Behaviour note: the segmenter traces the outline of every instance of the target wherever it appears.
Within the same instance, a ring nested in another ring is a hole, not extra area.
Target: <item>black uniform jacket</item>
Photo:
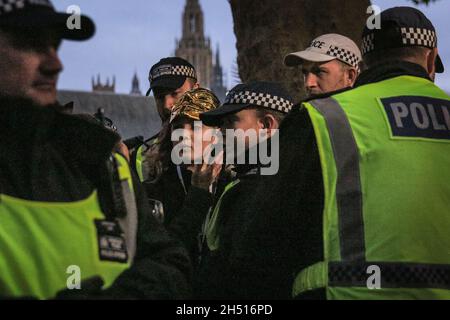
[[[102,188],[107,173],[106,162],[120,137],[99,125],[93,124],[69,115],[61,114],[53,107],[44,108],[33,105],[30,101],[3,97],[0,100],[0,187],[0,193],[15,197],[29,200],[51,202],[70,202],[85,199],[96,189]],[[152,218],[146,201],[138,183],[134,183],[139,217],[137,240],[137,250],[133,266],[121,274],[111,288],[105,291],[92,290],[88,292],[77,290],[77,298],[152,298],[167,299],[189,297],[190,290],[191,265],[186,251],[177,241],[172,239],[160,224]],[[100,200],[102,208],[111,205]]]

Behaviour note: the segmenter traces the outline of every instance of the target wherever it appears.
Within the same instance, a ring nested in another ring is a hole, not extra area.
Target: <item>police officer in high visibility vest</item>
[[[297,298],[357,299],[450,299],[450,185],[450,97],[433,83],[435,73],[443,72],[444,68],[437,49],[437,34],[431,22],[419,10],[408,7],[397,7],[381,12],[381,29],[365,29],[363,36],[363,57],[368,69],[359,76],[355,88],[306,102],[286,119],[280,131],[280,173],[260,195],[271,199],[261,203],[261,218],[274,223],[258,229],[254,234],[264,234],[270,230],[285,230],[274,244],[260,236],[258,244],[266,249],[272,262],[272,274],[280,273],[276,266],[285,261],[286,278],[293,271],[292,294]]]
[[[358,80],[356,89],[304,104],[313,125],[325,179],[324,186],[325,199],[323,215],[324,260],[300,270],[293,287],[294,296],[316,288],[325,288],[328,299],[450,299],[450,237],[448,233],[450,222],[450,97],[434,84],[435,73],[443,73],[444,67],[438,54],[436,30],[424,14],[417,9],[406,7],[397,7],[381,12],[381,29],[364,29],[362,50],[368,69]]]
[[[121,137],[100,124],[87,122],[79,117],[61,113],[62,107],[56,104],[56,90],[57,78],[62,68],[57,52],[62,39],[85,40],[94,35],[95,27],[92,19],[80,15],[81,28],[67,29],[70,14],[56,12],[49,0],[11,0],[0,5],[0,111],[0,209],[0,298],[18,298],[27,297],[40,299],[55,298],[152,298],[187,297],[190,266],[187,253],[168,237],[157,221],[152,218],[147,202],[131,172],[126,159],[112,151]]]

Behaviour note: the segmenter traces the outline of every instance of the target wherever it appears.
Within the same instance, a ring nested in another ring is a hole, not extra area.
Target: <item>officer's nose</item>
[[[41,72],[46,75],[49,76],[54,76],[58,74],[63,70],[63,66],[57,52],[57,49],[53,47],[49,47],[46,51],[42,53],[43,57],[41,65]]]
[[[305,77],[305,87],[309,90],[310,90],[317,87],[317,78],[314,74],[310,72],[311,73],[306,74]]]

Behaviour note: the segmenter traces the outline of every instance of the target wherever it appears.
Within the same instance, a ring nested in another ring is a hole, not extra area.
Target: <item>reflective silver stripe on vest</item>
[[[336,100],[332,98],[314,100],[309,102],[314,108],[320,112],[326,121],[337,169],[337,175],[336,194],[338,214],[340,249],[341,259],[344,261],[365,261],[365,246],[364,229],[362,209],[362,195],[360,177],[358,148],[348,119],[342,108]]]
[[[329,281],[328,285],[332,287],[367,287],[367,281],[371,274],[368,270],[369,266],[376,266],[379,270],[381,288],[423,288],[446,289],[450,289],[450,265],[430,264],[408,263],[380,262],[366,262],[362,263],[346,262],[329,262],[328,267]]]
[[[132,184],[130,168],[128,166],[126,171],[130,174],[129,178],[121,179],[119,174],[117,171],[117,176],[120,180],[120,190],[118,190],[121,194],[121,198],[125,207],[125,216],[118,219],[119,224],[123,231],[125,239],[129,258],[129,262],[132,263],[134,259],[136,252],[137,242],[138,220],[138,211],[136,202],[136,198],[134,192],[131,188],[130,184]],[[116,157],[112,156],[112,160],[114,164],[115,169],[118,171],[121,164]],[[124,157],[119,154],[115,155],[120,157],[126,161]]]
[[[124,232],[127,249],[129,256],[129,262],[132,263],[134,259],[136,253],[137,239],[138,215],[136,201],[134,193],[131,189],[127,180],[121,181],[122,193],[126,207],[127,213],[124,218],[119,219],[119,223],[121,227]]]

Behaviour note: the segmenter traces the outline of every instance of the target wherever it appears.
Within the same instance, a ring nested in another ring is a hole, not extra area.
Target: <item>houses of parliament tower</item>
[[[223,72],[220,63],[220,54],[218,48],[213,62],[213,53],[211,47],[211,42],[209,38],[205,37],[204,30],[204,18],[202,10],[198,0],[187,0],[184,10],[182,25],[182,38],[177,41],[175,55],[185,59],[195,66],[199,82],[202,87],[211,89],[217,95],[221,101],[223,101],[227,90],[223,82]]]

